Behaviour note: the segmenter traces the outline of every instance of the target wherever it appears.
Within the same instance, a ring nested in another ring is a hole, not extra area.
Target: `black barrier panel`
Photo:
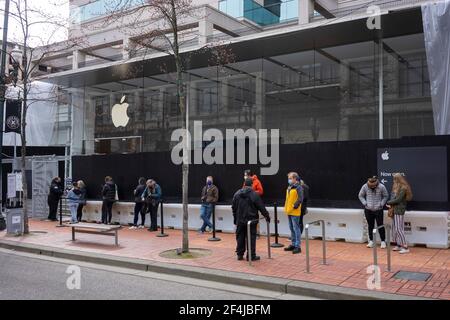
[[[296,170],[311,188],[310,207],[360,208],[361,206],[357,198],[358,192],[369,176],[377,175],[377,152],[379,148],[442,146],[448,149],[450,145],[450,136],[427,136],[425,137],[413,137],[394,140],[380,140],[337,142],[313,143],[280,146],[280,169],[278,175],[260,177],[264,187],[264,199],[267,204],[277,201],[283,205],[287,180],[287,173]],[[101,186],[106,175],[113,176],[119,188],[119,200],[133,201],[133,192],[139,177],[153,178],[162,186],[165,202],[181,202],[182,177],[181,166],[177,166],[172,163],[170,151],[161,153],[146,153],[127,155],[89,156],[74,157],[73,162],[74,179],[84,179],[88,186],[88,198],[93,199],[100,199]],[[242,185],[244,169],[250,168],[259,174],[259,167],[242,165],[191,165],[190,170],[189,197],[191,203],[200,203],[200,192],[210,174],[215,177],[214,183],[220,188],[220,203],[230,203],[234,194]],[[412,201],[409,210],[450,210],[449,202]],[[447,159],[447,169],[450,165]],[[449,181],[446,176],[447,186]]]

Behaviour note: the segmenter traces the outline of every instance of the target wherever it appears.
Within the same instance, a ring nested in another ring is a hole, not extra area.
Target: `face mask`
[[[214,183],[212,181],[208,180],[207,183],[208,186],[210,186]]]
[[[289,185],[293,185],[293,180],[291,179],[289,179],[288,182]]]

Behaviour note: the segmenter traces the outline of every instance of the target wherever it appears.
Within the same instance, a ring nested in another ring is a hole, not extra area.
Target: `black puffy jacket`
[[[102,192],[103,200],[106,200],[111,202],[115,202],[116,200],[116,186],[114,182],[107,182],[103,187]]]
[[[49,190],[48,200],[58,202],[63,194],[64,192],[63,188],[60,183],[56,182],[58,181],[53,180],[51,183]]]
[[[234,220],[235,225],[240,224],[245,224],[252,220],[256,220],[259,219],[259,215],[258,210],[265,218],[269,217],[269,214],[262,201],[261,197],[254,191],[250,187],[245,187],[237,192],[234,196],[233,200],[232,209]]]

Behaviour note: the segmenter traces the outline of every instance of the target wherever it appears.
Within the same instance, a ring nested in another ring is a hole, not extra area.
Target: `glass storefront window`
[[[239,128],[280,129],[282,144],[291,144],[324,141],[341,141],[379,138],[379,42],[374,40],[331,47],[318,47],[309,50],[232,63],[224,66],[187,70],[191,121],[202,120],[205,127],[222,130]],[[182,126],[173,75],[169,74],[142,76],[113,83],[106,83],[84,88],[84,103],[85,115],[84,134],[87,153],[102,152],[133,152],[129,142],[113,142],[101,139],[141,137],[142,151],[169,151],[172,144],[171,133]],[[422,34],[383,39],[384,125],[384,138],[394,138],[434,134],[434,129],[427,67]],[[128,114],[130,121],[126,128],[115,128],[111,118],[111,108],[125,95],[129,105]],[[102,146],[98,146],[94,139],[100,139]]]

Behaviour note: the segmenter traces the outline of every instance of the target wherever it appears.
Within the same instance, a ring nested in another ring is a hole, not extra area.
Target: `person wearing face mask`
[[[373,231],[375,227],[375,221],[377,226],[381,226],[384,225],[384,214],[383,209],[389,199],[389,195],[385,186],[379,182],[378,176],[374,176],[369,178],[367,183],[363,185],[359,193],[359,199],[364,207],[365,211],[365,216],[368,224],[368,228],[369,240],[367,247],[372,249],[374,245],[373,236]],[[384,249],[386,248],[385,236],[385,228],[381,228],[379,231],[381,240],[381,248]]]
[[[286,193],[285,213],[288,215],[289,221],[289,225],[291,233],[291,238],[292,244],[288,247],[283,250],[287,251],[291,251],[293,254],[297,254],[301,253],[301,235],[300,220],[304,196],[303,189],[300,183],[301,180],[299,176],[296,172],[292,172],[288,174],[288,182],[289,186]]]
[[[213,227],[211,220],[211,216],[215,205],[218,201],[219,197],[219,191],[217,187],[213,183],[213,177],[207,177],[206,185],[202,190],[201,199],[202,203],[201,208],[201,219],[203,220],[203,224],[199,231],[200,235],[206,232],[208,227],[210,232]]]

